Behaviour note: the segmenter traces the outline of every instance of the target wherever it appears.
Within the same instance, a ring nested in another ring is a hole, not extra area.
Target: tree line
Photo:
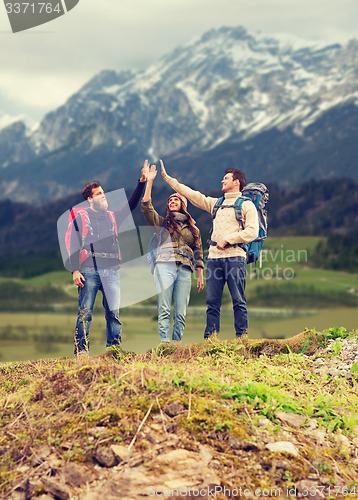
[[[317,247],[313,260],[317,266],[354,272],[358,272],[358,215],[357,211],[358,201],[358,183],[350,179],[328,179],[326,180],[311,180],[291,189],[286,189],[274,184],[269,184],[270,198],[267,208],[269,216],[269,236],[294,235],[322,236],[324,240]],[[13,275],[21,277],[27,277],[58,269],[64,269],[59,250],[57,231],[57,220],[67,210],[82,201],[80,194],[39,206],[5,200],[0,202],[0,275]],[[202,231],[204,247],[211,227],[211,215],[193,208],[192,213]],[[156,200],[156,207],[159,212],[164,212],[169,190],[165,187],[156,188],[153,198]],[[133,214],[136,224],[145,225],[139,209]],[[208,196],[221,196],[220,190],[205,192]]]

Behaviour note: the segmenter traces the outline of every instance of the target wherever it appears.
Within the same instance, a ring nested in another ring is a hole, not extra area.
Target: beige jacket
[[[243,202],[242,208],[244,229],[241,229],[235,215],[235,210],[230,208],[222,208],[228,205],[232,205],[237,198],[242,195],[240,191],[236,193],[224,193],[225,200],[219,209],[213,222],[213,231],[211,235],[211,239],[216,242],[223,241],[231,245],[243,243],[248,243],[254,240],[258,237],[259,227],[258,214],[255,206],[250,200]],[[185,185],[180,183],[174,178],[167,175],[164,179],[175,191],[184,196],[195,206],[208,212],[211,213],[214,206],[218,198],[206,196],[199,192],[192,189]],[[222,258],[239,256],[246,257],[246,252],[240,247],[228,247],[223,250],[216,249],[216,246],[209,246],[208,258]]]

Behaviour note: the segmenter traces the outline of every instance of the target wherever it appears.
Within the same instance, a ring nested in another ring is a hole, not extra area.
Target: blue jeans
[[[89,351],[89,332],[92,319],[94,304],[98,290],[102,292],[103,298],[102,302],[105,311],[106,325],[106,347],[119,345],[121,341],[121,337],[122,325],[119,319],[120,293],[120,285],[119,268],[100,269],[96,270],[88,267],[80,270],[85,279],[84,288],[78,287],[78,313],[74,338],[75,347],[74,352],[76,355]]]
[[[246,279],[246,259],[243,257],[230,257],[226,258],[209,259],[206,274],[207,300],[206,298],[207,310],[206,326],[203,338],[207,338],[215,332],[219,334],[220,328],[220,312],[224,285],[227,283],[232,298],[234,314],[234,323],[236,335],[238,338],[247,330],[248,324],[245,293]]]
[[[190,297],[191,285],[191,277],[192,273],[189,267],[173,262],[160,262],[156,264],[154,271],[154,278],[156,287],[158,294],[158,329],[161,342],[170,342],[170,317],[172,299],[174,295],[174,309],[172,341],[181,341],[185,325],[186,313]]]

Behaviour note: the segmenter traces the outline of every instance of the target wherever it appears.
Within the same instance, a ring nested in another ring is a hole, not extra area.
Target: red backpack
[[[65,235],[65,244],[68,255],[70,256],[70,245],[71,235],[73,224],[75,224],[75,229],[78,230],[77,224],[75,220],[78,214],[81,218],[82,227],[81,242],[81,248],[79,256],[79,261],[80,265],[87,259],[91,252],[83,248],[88,233],[93,234],[93,230],[90,221],[87,208],[82,206],[71,208],[68,217],[68,224],[67,229]],[[110,211],[107,211],[110,219],[113,225],[114,232],[116,239],[118,236],[118,229],[114,212]]]

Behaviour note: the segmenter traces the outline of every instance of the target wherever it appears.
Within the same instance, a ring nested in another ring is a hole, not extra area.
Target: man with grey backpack
[[[220,314],[223,289],[227,282],[233,303],[235,332],[238,339],[247,333],[248,323],[245,292],[246,282],[246,266],[250,253],[248,247],[252,242],[261,240],[260,247],[265,236],[259,236],[259,221],[258,212],[254,203],[249,197],[243,197],[242,192],[246,184],[245,174],[239,169],[227,169],[221,182],[222,186],[223,198],[216,198],[207,196],[181,183],[168,175],[161,160],[162,177],[175,191],[184,196],[195,206],[212,214],[213,222],[208,258],[208,263],[206,275],[207,295],[206,327],[204,333],[204,339],[208,338],[214,333],[218,334],[220,330]],[[250,261],[255,261],[257,257],[253,257]]]

